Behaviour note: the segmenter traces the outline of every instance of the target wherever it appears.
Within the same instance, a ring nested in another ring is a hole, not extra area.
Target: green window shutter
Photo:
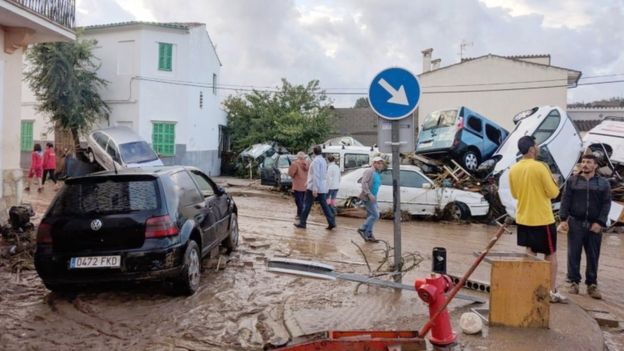
[[[33,121],[21,121],[21,131],[20,135],[21,151],[32,151],[34,145],[33,140]]]
[[[162,156],[175,156],[175,124],[171,123],[153,123],[152,144],[155,151]]]
[[[159,52],[158,69],[164,71],[172,71],[172,44],[166,43],[159,43]]]

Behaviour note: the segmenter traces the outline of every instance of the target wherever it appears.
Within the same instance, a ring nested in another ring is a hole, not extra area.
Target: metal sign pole
[[[393,189],[393,210],[394,238],[394,258],[395,280],[397,282],[402,282],[402,278],[401,271],[402,267],[401,248],[401,219],[400,196],[400,145],[399,136],[400,120],[392,120],[392,167]]]

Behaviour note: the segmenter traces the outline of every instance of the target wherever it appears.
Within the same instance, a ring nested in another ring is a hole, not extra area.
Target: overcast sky
[[[467,43],[463,57],[475,57],[490,53],[502,55],[550,54],[552,65],[583,71],[582,83],[616,80],[624,80],[624,0],[445,0],[440,2],[405,0],[193,0],[77,0],[77,23],[81,26],[125,21],[200,22],[205,23],[223,64],[220,83],[264,87],[278,87],[281,77],[299,85],[316,78],[328,92],[365,92],[370,81],[381,69],[392,66],[406,67],[418,75],[422,69],[422,49],[433,48],[433,58],[441,58],[443,66],[459,62],[460,43]],[[624,83],[581,86],[568,90],[568,102],[589,101],[616,96],[624,98]],[[357,96],[331,95],[337,107],[351,107]]]

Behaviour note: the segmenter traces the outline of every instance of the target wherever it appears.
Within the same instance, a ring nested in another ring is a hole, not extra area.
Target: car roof
[[[202,171],[197,168],[189,166],[155,166],[151,167],[122,168],[121,168],[116,171],[101,171],[78,177],[69,178],[74,181],[80,179],[99,177],[119,176],[138,175],[150,176],[157,177],[165,175],[169,175],[183,170],[195,170]]]
[[[106,134],[114,140],[117,145],[124,144],[129,142],[144,141],[134,130],[128,127],[124,126],[118,126],[102,129],[96,130],[91,133],[91,135],[98,132],[101,132]]]

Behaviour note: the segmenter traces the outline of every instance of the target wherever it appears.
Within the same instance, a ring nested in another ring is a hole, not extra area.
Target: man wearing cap
[[[358,232],[366,242],[375,242],[379,241],[373,236],[373,227],[375,223],[379,218],[379,211],[377,201],[377,196],[381,183],[381,177],[380,172],[385,168],[385,161],[380,157],[375,157],[372,161],[371,167],[365,171],[362,177],[361,184],[362,190],[359,196],[360,199],[364,201],[367,212],[367,217],[362,227],[358,229]]]
[[[533,137],[529,136],[522,136],[518,142],[518,148],[523,157],[516,164],[511,167],[509,174],[510,189],[513,197],[517,200],[516,218],[517,230],[517,245],[527,247],[527,253],[534,255],[541,253],[545,255],[545,259],[550,262],[551,272],[551,284],[550,299],[551,303],[567,303],[567,298],[559,293],[556,288],[557,260],[556,253],[557,233],[552,209],[551,200],[559,196],[559,189],[547,165],[536,160],[539,152],[538,148]]]

